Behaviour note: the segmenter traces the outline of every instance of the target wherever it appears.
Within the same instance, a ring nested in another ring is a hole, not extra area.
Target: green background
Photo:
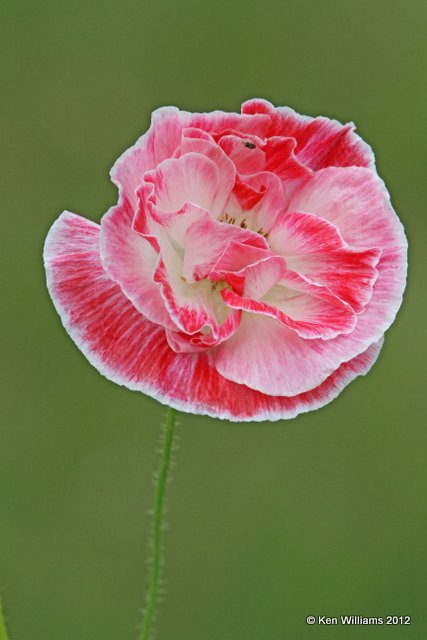
[[[53,220],[65,208],[97,220],[117,197],[107,173],[116,158],[148,127],[151,110],[169,103],[190,110],[238,110],[241,101],[256,95],[312,115],[322,114],[356,122],[360,134],[375,148],[379,168],[406,228],[410,245],[409,285],[398,319],[389,331],[379,360],[368,377],[356,380],[330,406],[288,422],[239,425],[183,414],[178,428],[180,445],[169,495],[166,595],[157,626],[159,640],[300,640],[342,638],[427,639],[426,586],[426,506],[425,299],[425,109],[427,93],[423,75],[427,5],[422,0],[310,0],[278,1],[123,0],[119,2],[3,0],[1,7],[2,181],[2,382],[0,460],[0,587],[12,640],[125,640],[135,638],[147,575],[145,561],[147,513],[152,501],[152,473],[157,464],[159,427],[164,411],[155,401],[110,383],[92,368],[64,332],[45,289],[41,255],[44,238]],[[411,627],[308,627],[304,619],[309,615],[412,615]]]

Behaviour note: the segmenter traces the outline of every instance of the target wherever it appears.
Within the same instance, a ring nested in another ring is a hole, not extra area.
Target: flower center
[[[266,239],[268,239],[269,233],[263,230],[263,228],[256,229],[249,219],[242,215],[231,216],[226,212],[219,218],[219,222],[239,226],[244,229],[248,229],[257,233],[264,237]]]

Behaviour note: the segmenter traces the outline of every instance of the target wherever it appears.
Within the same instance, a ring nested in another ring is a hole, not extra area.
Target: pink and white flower
[[[115,164],[110,175],[119,189],[119,202],[103,216],[100,226],[71,212],[63,212],[50,229],[44,251],[48,288],[65,328],[92,364],[109,379],[149,395],[180,410],[238,421],[290,418],[330,402],[354,377],[366,373],[378,357],[384,336],[400,306],[406,279],[406,238],[383,183],[376,173],[372,151],[354,132],[354,127],[324,117],[310,118],[258,99],[243,103],[241,114],[217,112],[202,114],[185,113],[169,106],[154,112],[151,127]]]

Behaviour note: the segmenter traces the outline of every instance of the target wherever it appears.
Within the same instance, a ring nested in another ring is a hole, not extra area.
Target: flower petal
[[[241,134],[255,135],[260,138],[265,138],[271,125],[270,119],[267,115],[261,114],[249,115],[217,110],[206,113],[196,113],[188,114],[190,118],[188,126],[198,128],[210,133],[217,139],[221,136],[230,132],[237,131]]]
[[[222,324],[226,319],[230,311],[224,304],[219,292],[216,292],[214,285],[206,279],[199,282],[188,283],[175,268],[168,269],[161,259],[155,270],[154,281],[160,285],[162,295],[165,301],[166,306],[176,326],[183,332],[191,335],[205,330],[217,337]]]
[[[166,335],[168,342],[172,349],[178,353],[190,353],[197,352],[209,349],[222,343],[235,333],[239,325],[242,311],[236,309],[227,309],[225,318],[214,333],[209,326],[205,325],[202,330],[191,335],[186,333],[174,330],[167,330]]]
[[[374,172],[359,167],[349,168],[330,168],[319,171],[299,184],[293,193],[288,204],[288,211],[307,212],[323,218],[336,226],[344,239],[350,246],[363,248],[375,246],[387,248],[401,243],[404,238],[402,226],[390,203],[390,199],[383,182]]]
[[[159,285],[153,282],[153,276],[158,257],[158,253],[146,238],[132,229],[133,211],[128,200],[124,197],[121,203],[109,210],[101,219],[100,248],[101,257],[104,268],[112,280],[118,283],[125,294],[140,312],[144,314],[151,321],[172,329],[176,328],[165,306],[160,290]]]
[[[226,209],[229,218],[234,217],[237,225],[242,222],[249,228],[259,233],[268,234],[278,215],[286,210],[286,200],[285,190],[282,181],[272,173],[264,171],[248,176],[238,177]]]
[[[230,290],[225,289],[222,294],[225,303],[234,309],[239,309],[273,318],[294,331],[303,338],[310,339],[320,338],[324,340],[329,340],[341,334],[348,334],[355,328],[357,317],[349,306],[327,292],[320,293],[311,285],[306,285],[306,292],[301,284],[299,289],[291,289],[285,285],[287,279],[282,279],[280,284],[276,284],[262,297],[252,297],[246,292],[246,288],[251,288],[254,271],[263,270],[271,268],[270,264],[274,259],[264,261],[247,269],[245,274],[245,296],[241,296]],[[277,280],[281,276],[277,274]]]
[[[221,148],[212,141],[193,137],[193,135],[184,135],[181,143],[175,153],[175,157],[179,158],[186,154],[193,153],[200,154],[205,157],[214,162],[218,171],[218,187],[215,195],[209,207],[210,214],[214,217],[220,216],[229,197],[235,181],[236,173],[234,165]],[[194,129],[184,131],[186,133],[194,134]]]
[[[309,391],[320,385],[342,364],[335,349],[336,340],[306,339],[302,338],[289,326],[290,320],[279,322],[275,319],[260,314],[261,309],[257,308],[255,313],[243,313],[239,328],[235,334],[218,348],[213,357],[215,366],[220,374],[228,379],[266,394],[282,396],[292,396]],[[300,328],[305,328],[301,323]]]
[[[183,129],[187,126],[190,114],[180,111],[174,107],[163,107],[153,112],[150,129],[138,139],[136,143],[121,155],[115,163],[110,172],[113,183],[118,186],[122,196],[126,196],[132,206],[136,206],[137,202],[136,191],[141,184],[144,173],[155,168],[159,163],[172,156],[180,143]]]
[[[294,417],[299,413],[320,407],[335,398],[352,379],[367,372],[379,354],[380,344],[373,345],[363,354],[343,365],[315,390],[292,398],[265,395],[224,379],[212,366],[206,353],[177,354],[169,347],[163,329],[144,318],[124,295],[118,285],[110,280],[101,265],[98,249],[99,226],[72,213],[63,213],[52,227],[47,237],[44,254],[48,287],[54,303],[69,334],[91,363],[110,380],[146,394],[179,410],[237,421],[274,420]]]
[[[312,117],[300,115],[289,107],[275,107],[266,100],[255,99],[245,102],[242,106],[242,113],[256,115],[264,114],[270,116],[271,122],[268,136],[278,136],[293,137],[297,140],[296,155],[299,161],[316,171],[322,168],[332,166],[341,167],[354,166],[375,167],[374,157],[371,149],[354,131],[355,125],[351,123],[344,125],[337,121],[324,117]]]
[[[266,245],[264,248],[232,241],[228,244],[209,273],[209,279],[213,281],[224,281],[238,293],[243,294],[245,283],[245,277],[247,268],[260,262],[273,257]],[[276,257],[282,267],[284,261],[281,257]]]
[[[267,241],[260,235],[250,230],[237,226],[216,221],[206,213],[188,227],[185,238],[185,246],[183,274],[188,283],[208,276],[212,269],[231,242],[262,249],[268,249]]]
[[[375,268],[382,251],[378,248],[368,249],[354,249],[347,245],[336,227],[323,218],[308,213],[290,212],[285,215],[279,216],[269,234],[269,241],[272,250],[286,257],[287,264],[290,269],[302,274],[312,282],[325,285],[337,296],[351,305],[356,312],[360,312],[371,298],[373,286],[378,274]]]
[[[343,306],[336,305],[335,307],[321,298],[316,298],[310,295],[298,292],[291,298],[287,298],[287,292],[283,292],[282,310],[276,298],[273,305],[261,300],[244,298],[227,289],[223,294],[223,299],[229,307],[267,316],[277,320],[282,324],[296,331],[299,336],[308,339],[320,338],[328,340],[344,333],[349,333],[354,329],[357,318]]]
[[[353,351],[351,356],[366,349],[369,344],[379,339],[392,323],[400,306],[406,282],[407,260],[407,242],[402,225],[391,206],[389,196],[382,181],[373,172],[363,168],[331,168],[320,171],[311,178],[304,181],[298,190],[294,193],[289,206],[290,210],[307,211],[321,217],[335,225],[339,230],[344,240],[353,247],[363,248],[370,247],[380,247],[382,252],[376,267],[379,275],[374,285],[372,296],[364,312],[359,317],[357,326],[352,335],[347,338],[339,337],[335,344],[339,349],[348,347],[348,340],[353,341]],[[343,355],[343,359],[347,360],[348,356]]]
[[[227,378],[267,393],[290,395],[302,393],[319,385],[344,362],[351,360],[381,338],[393,321],[401,303],[406,280],[406,239],[401,225],[390,206],[386,196],[372,198],[373,193],[378,195],[378,179],[370,171],[354,168],[325,170],[325,176],[330,172],[355,172],[366,181],[364,189],[359,189],[360,201],[355,195],[350,200],[354,206],[352,211],[346,206],[344,215],[340,200],[341,190],[336,191],[333,199],[329,201],[330,206],[317,212],[339,224],[345,239],[364,246],[370,237],[371,242],[380,245],[383,251],[377,267],[379,275],[374,285],[372,296],[364,312],[359,315],[356,327],[350,334],[337,336],[333,341],[303,339],[287,328],[272,320],[251,315],[251,324],[248,329],[248,314],[243,314],[240,327],[230,340],[219,347],[215,359],[219,372]],[[246,360],[258,365],[245,368],[242,363]],[[361,228],[356,224],[359,217]]]
[[[289,419],[294,417],[301,413],[320,408],[330,402],[356,377],[368,373],[378,356],[382,346],[383,341],[381,340],[371,346],[364,352],[353,359],[344,363],[327,378],[321,385],[307,392],[290,397],[264,394],[214,375],[203,359],[198,360],[200,367],[199,371],[200,379],[204,379],[204,388],[208,404],[214,398],[218,398],[218,404],[213,411],[211,407],[206,413],[214,417],[225,418],[234,421],[255,421]]]
[[[220,147],[227,155],[234,164],[238,173],[245,175],[255,173],[264,170],[265,166],[265,154],[261,147],[263,143],[261,139],[254,141],[250,138],[246,138],[244,135],[228,134],[220,137],[218,143]]]
[[[363,169],[329,169],[324,172],[356,172],[367,181],[371,189],[365,188],[360,191],[360,202],[355,195],[351,201],[354,205],[353,210],[342,214],[339,190],[335,192],[335,198],[330,201],[330,206],[319,212],[344,226],[344,239],[352,240],[354,244],[364,246],[370,237],[371,242],[380,245],[383,251],[377,267],[379,275],[374,285],[372,296],[364,312],[359,315],[356,327],[350,334],[337,336],[333,341],[305,340],[273,320],[256,318],[252,321],[268,323],[252,327],[253,334],[247,328],[247,319],[244,313],[239,329],[233,337],[220,347],[216,355],[216,363],[221,374],[228,378],[264,392],[291,395],[305,392],[319,385],[338,367],[366,350],[370,345],[379,340],[392,323],[401,303],[406,277],[406,239],[401,225],[391,208],[388,200],[383,193],[381,198],[368,199],[374,186],[378,187],[378,181],[372,173]],[[249,369],[242,366],[243,360],[259,363]],[[360,219],[360,229],[352,215]]]
[[[263,133],[270,125],[270,118],[264,115],[250,116],[220,111],[199,114],[182,111],[174,107],[163,107],[153,112],[150,129],[137,140],[135,144],[123,153],[115,163],[110,173],[112,180],[119,188],[121,195],[126,196],[132,206],[136,206],[137,202],[136,191],[141,184],[144,173],[153,170],[163,161],[172,157],[181,143],[183,134],[188,137],[210,138],[209,132],[220,132],[231,129],[237,129],[244,134],[260,134],[263,138]]]
[[[296,157],[295,152],[297,143],[296,139],[292,137],[274,136],[268,138],[264,147],[265,155],[265,170],[273,173],[284,180],[289,180],[301,178],[311,174],[311,170],[307,167]]]
[[[188,153],[178,158],[170,158],[159,164],[156,169],[144,175],[144,182],[154,184],[153,202],[157,208],[167,213],[177,212],[188,202],[210,211],[220,187],[219,178],[219,172],[215,162],[198,153]]]
[[[167,371],[171,364],[163,328],[147,320],[133,305],[123,293],[119,286],[109,278],[102,266],[99,253],[99,226],[79,216],[65,212],[56,221],[49,232],[45,246],[44,256],[49,292],[65,327],[70,335],[92,364],[102,373],[115,382],[135,388],[142,379],[147,389],[157,389],[157,379],[160,371]]]

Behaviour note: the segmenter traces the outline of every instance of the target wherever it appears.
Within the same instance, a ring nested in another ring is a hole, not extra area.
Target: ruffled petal
[[[406,242],[401,224],[390,203],[390,198],[382,180],[372,171],[357,167],[349,168],[329,168],[320,171],[300,183],[293,193],[288,204],[288,211],[295,211],[311,213],[328,221],[338,228],[343,238],[350,246],[363,248],[377,246],[386,249]]]
[[[265,170],[273,173],[278,176],[283,180],[291,180],[301,178],[311,174],[311,170],[306,166],[296,157],[295,152],[297,142],[295,138],[291,137],[272,136],[268,138],[264,146],[265,158]]]
[[[322,168],[333,166],[337,167],[358,166],[373,168],[375,167],[374,155],[370,147],[354,132],[356,126],[352,123],[344,125],[337,121],[324,117],[312,117],[300,115],[289,107],[275,107],[266,100],[255,99],[245,102],[242,106],[242,113],[250,115],[262,115],[270,117],[270,125],[268,136],[275,136],[294,137],[297,142],[295,152],[299,161],[316,171]]]
[[[153,276],[158,257],[158,253],[146,238],[132,229],[133,212],[129,202],[125,197],[122,202],[105,214],[101,221],[100,244],[100,251],[103,266],[110,278],[119,284],[122,290],[138,310],[146,316],[151,321],[172,329],[176,328],[165,306],[158,284],[154,283]]]
[[[313,171],[299,161],[294,152],[298,142],[292,137],[273,136],[264,140],[254,136],[246,136],[238,132],[231,132],[218,138],[218,143],[233,162],[238,173],[245,176],[264,171],[272,172],[283,180],[289,180],[296,179],[310,175]]]
[[[271,121],[268,115],[261,114],[249,115],[217,110],[206,113],[197,113],[187,114],[189,117],[189,126],[201,129],[212,134],[216,140],[223,135],[237,131],[241,134],[254,135],[262,139],[266,136],[271,125]]]
[[[167,308],[174,322],[181,332],[192,335],[201,332],[212,333],[215,338],[219,335],[221,325],[225,322],[230,311],[223,302],[220,293],[212,282],[205,280],[189,284],[173,267],[169,271],[161,259],[155,270],[154,281],[158,283]]]
[[[179,211],[188,202],[210,211],[220,188],[219,173],[216,163],[199,153],[188,153],[178,158],[170,158],[158,165],[156,169],[144,175],[144,182],[154,185],[152,201],[156,208],[167,213],[173,213]]]
[[[299,336],[310,339],[319,338],[328,340],[342,334],[348,334],[354,329],[357,319],[351,307],[332,293],[327,287],[309,282],[303,277],[287,268],[285,259],[265,249],[231,242],[216,263],[209,276],[213,280],[223,280],[230,288],[224,288],[221,293],[224,302],[233,309],[239,309],[268,316],[295,330]]]
[[[380,248],[364,249],[351,248],[344,240],[336,227],[323,218],[308,213],[290,212],[279,217],[269,234],[269,240],[272,250],[285,257],[289,268],[301,274],[314,283],[325,285],[337,296],[351,305],[356,312],[360,312],[369,301],[372,295],[373,285],[378,275],[376,268],[381,252]]]
[[[252,211],[257,204],[264,196],[267,190],[265,185],[261,184],[258,189],[255,187],[251,186],[247,180],[243,180],[238,176],[234,184],[233,195],[234,203],[232,199],[227,208],[228,215],[235,215],[237,218],[242,216],[246,211]]]
[[[218,139],[227,132],[240,135],[255,136],[259,139],[277,136],[293,137],[297,140],[296,155],[298,161],[315,170],[329,166],[363,166],[374,167],[374,160],[371,148],[354,133],[354,125],[344,125],[328,118],[312,118],[300,115],[286,107],[275,108],[265,100],[251,100],[242,105],[242,114],[227,113],[220,111],[200,114],[181,111],[174,107],[164,107],[153,112],[150,129],[116,161],[111,171],[112,180],[118,186],[122,195],[127,197],[132,206],[136,205],[135,192],[140,185],[145,172],[153,169],[162,161],[173,156],[181,142],[184,131],[199,130],[198,137],[207,139],[213,135]],[[193,138],[197,134],[189,133]]]
[[[285,326],[294,330],[300,336],[307,339],[313,339],[317,338],[330,339],[344,333],[350,333],[356,325],[357,319],[344,305],[332,305],[322,298],[318,298],[295,291],[293,297],[288,297],[289,293],[285,289],[280,299],[276,293],[275,299],[270,304],[262,300],[244,298],[229,290],[224,290],[223,298],[227,305],[233,308],[267,316],[275,319]]]
[[[111,281],[101,265],[98,248],[99,226],[72,213],[64,213],[54,224],[47,237],[44,254],[48,287],[54,303],[67,331],[88,359],[101,373],[114,382],[142,392],[181,411],[204,414],[235,421],[274,420],[294,417],[299,413],[318,408],[331,401],[356,376],[366,374],[379,354],[380,344],[373,345],[363,354],[343,365],[320,386],[311,392],[290,398],[262,394],[227,380],[220,376],[212,365],[206,353],[177,354],[170,348],[163,329],[144,318],[124,295],[119,286]]]
[[[159,375],[171,366],[169,352],[162,327],[147,320],[133,305],[123,293],[119,285],[112,281],[102,267],[99,251],[99,226],[79,216],[66,212],[59,217],[50,230],[46,240],[44,256],[48,288],[56,308],[67,331],[92,364],[102,373],[115,382],[134,388],[143,380],[147,390],[152,389],[156,394],[159,384]]]
[[[379,275],[374,284],[372,296],[363,313],[359,315],[356,327],[350,334],[337,336],[333,341],[303,339],[286,327],[271,319],[250,314],[251,325],[245,313],[239,329],[231,339],[221,346],[216,354],[216,365],[220,373],[231,380],[265,392],[287,395],[302,393],[319,385],[344,362],[351,360],[381,338],[393,321],[400,306],[406,281],[406,240],[401,224],[392,210],[385,194],[380,198],[372,198],[372,186],[378,188],[378,179],[369,171],[362,169],[325,170],[326,178],[329,172],[355,172],[367,182],[364,189],[359,188],[360,200],[354,195],[350,200],[354,206],[352,211],[342,205],[340,197],[346,198],[338,189],[326,207],[317,213],[330,219],[339,226],[345,240],[365,246],[369,241],[382,247],[381,257],[376,267]],[[245,360],[252,363],[250,368],[242,366]],[[373,192],[378,194],[374,187]]]
[[[226,207],[228,218],[234,218],[236,224],[243,224],[254,231],[267,235],[274,224],[277,216],[285,211],[287,199],[282,181],[272,173],[265,171],[248,176],[238,177],[229,201]]]
[[[369,344],[379,339],[392,323],[400,306],[406,282],[407,262],[407,242],[402,225],[390,204],[389,195],[380,179],[373,172],[366,169],[354,167],[337,169],[333,168],[322,170],[306,181],[295,192],[289,205],[290,209],[313,213],[330,222],[338,228],[345,242],[356,248],[377,247],[381,248],[381,257],[375,268],[379,274],[374,284],[372,296],[364,311],[359,317],[356,329],[348,338],[339,337],[335,344],[339,350],[348,348],[351,340],[352,356],[366,349]],[[342,359],[348,359],[348,353]]]
[[[242,312],[238,309],[227,309],[225,312],[225,318],[214,333],[208,325],[204,325],[200,331],[190,334],[174,330],[166,330],[166,336],[169,344],[174,351],[178,353],[190,353],[204,351],[220,344],[226,340],[235,333],[239,326]]]
[[[365,185],[358,202],[355,193],[352,201],[354,205],[353,212],[342,214],[339,190],[335,192],[335,198],[329,201],[330,207],[316,213],[330,217],[341,229],[344,239],[365,246],[369,240],[382,248],[381,258],[376,267],[379,275],[374,284],[372,296],[363,313],[359,315],[356,327],[350,334],[338,336],[331,341],[303,339],[286,327],[271,319],[258,317],[251,314],[252,325],[248,329],[248,319],[244,313],[239,329],[233,337],[220,347],[216,355],[216,363],[221,374],[234,381],[268,393],[291,395],[305,392],[319,385],[344,362],[351,360],[381,338],[393,321],[401,303],[406,281],[406,239],[401,225],[391,208],[387,197],[375,198],[370,202],[367,196],[372,191]],[[326,170],[325,174],[332,171],[340,172],[355,171],[364,176],[370,186],[378,185],[378,179],[369,171],[361,169]],[[244,360],[252,363],[250,369],[241,366]]]
[[[228,244],[209,273],[209,279],[213,281],[224,281],[236,292],[243,295],[247,270],[251,265],[255,265],[263,261],[271,258],[275,258],[266,246],[264,248],[232,241]],[[280,269],[283,264],[283,259],[279,257],[277,259],[280,263]],[[267,271],[265,275],[270,275],[271,271]],[[265,279],[261,282],[265,287]]]
[[[113,183],[119,187],[120,195],[128,199],[133,208],[137,203],[136,190],[141,184],[144,173],[155,168],[160,163],[166,159],[172,157],[181,140],[183,129],[187,126],[190,114],[180,111],[174,107],[163,107],[153,112],[150,129],[138,139],[136,143],[121,155],[115,163],[110,172]]]
[[[208,276],[219,259],[231,242],[263,249],[269,249],[264,237],[250,230],[231,224],[222,223],[213,219],[206,213],[191,224],[186,231],[185,240],[183,275],[188,282],[193,282]]]
[[[210,214],[214,217],[218,217],[223,211],[235,182],[236,175],[236,171],[233,163],[216,143],[212,140],[203,139],[197,136],[199,130],[187,129],[184,133],[182,141],[174,155],[178,158],[186,154],[195,153],[202,155],[215,163],[218,171],[218,187],[215,195],[209,207]],[[191,200],[197,204],[197,201]]]
[[[235,334],[218,348],[213,357],[215,366],[220,374],[230,380],[266,394],[282,396],[292,396],[309,391],[323,383],[345,360],[340,358],[340,354],[335,347],[336,340],[308,339],[300,337],[287,323],[260,314],[261,309],[256,309],[256,313],[243,313],[239,328]]]
[[[121,155],[114,165],[110,173],[112,180],[118,187],[122,196],[126,196],[133,207],[137,205],[136,191],[141,184],[144,173],[155,169],[160,163],[169,158],[173,157],[182,140],[182,136],[204,139],[213,139],[208,132],[212,133],[238,129],[240,133],[254,134],[264,137],[264,133],[270,125],[270,118],[263,115],[250,116],[220,111],[215,111],[208,113],[191,113],[179,110],[175,107],[163,107],[153,112],[150,129],[138,139],[136,143]]]
[[[208,212],[194,205],[186,204],[179,213],[163,214],[158,210],[154,218],[144,207],[147,201],[141,198],[141,209],[138,213],[139,228],[144,228],[155,241],[158,248],[159,258],[154,271],[153,281],[158,285],[167,310],[180,332],[193,335],[203,330],[212,332],[212,341],[207,338],[203,338],[203,345],[216,344],[223,334],[222,326],[232,311],[223,302],[217,282],[218,278],[211,278],[211,270],[228,245],[235,240],[256,247],[267,248],[266,240],[258,234],[240,227],[222,223],[212,218]]]
[[[244,269],[244,296],[239,295],[233,291],[226,289],[222,290],[222,296],[226,304],[235,309],[239,309],[276,319],[285,326],[294,330],[300,337],[308,339],[320,338],[324,340],[329,340],[341,334],[349,334],[357,324],[357,318],[350,306],[345,303],[325,289],[306,282],[290,272],[278,262],[279,258],[274,256]]]
[[[227,380],[222,377],[214,375],[203,359],[200,360],[200,376],[205,375],[204,381],[209,383],[203,385],[207,396],[211,396],[211,391],[215,389],[214,393],[219,398],[218,409],[207,411],[214,417],[226,418],[233,421],[255,421],[289,419],[294,417],[301,413],[320,408],[330,402],[355,378],[360,375],[365,375],[369,371],[379,355],[383,342],[381,340],[353,359],[344,363],[327,378],[321,385],[307,392],[290,397],[264,394],[246,387]]]
[[[265,154],[261,147],[263,146],[263,141],[257,138],[256,139],[245,137],[244,134],[238,135],[234,134],[226,134],[219,138],[218,143],[220,147],[227,155],[234,164],[238,173],[243,175],[255,173],[265,169]]]

